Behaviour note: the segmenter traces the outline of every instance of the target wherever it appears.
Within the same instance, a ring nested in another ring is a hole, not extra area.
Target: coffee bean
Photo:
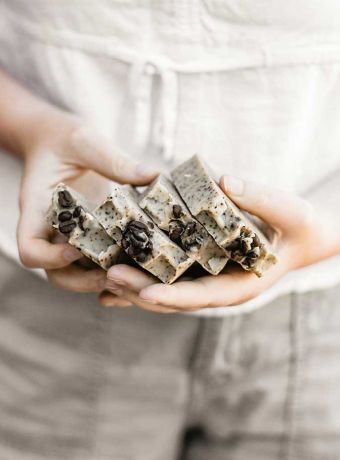
[[[141,242],[145,242],[148,241],[148,236],[145,232],[138,229],[132,229],[132,233],[137,240]]]
[[[253,248],[258,247],[259,247],[261,243],[260,244],[260,240],[259,237],[255,234],[254,238],[253,239],[252,246]]]
[[[236,239],[230,243],[229,244],[226,248],[228,251],[234,251],[238,249],[240,245],[240,241],[242,241],[238,238]]]
[[[252,251],[249,251],[247,255],[247,257],[252,258],[256,260],[258,259],[258,254],[257,256],[256,252]]]
[[[241,248],[242,253],[245,255],[246,255],[248,250],[248,246],[246,242],[247,241],[241,240],[240,246]]]
[[[136,258],[137,262],[142,263],[146,261],[148,257],[148,254],[144,252],[142,252],[136,256]]]
[[[67,221],[59,224],[59,231],[64,234],[70,233],[77,226],[76,222],[72,221]]]
[[[60,206],[64,208],[68,208],[72,206],[73,202],[72,196],[71,195],[67,190],[63,190],[58,193],[58,202]]]
[[[173,214],[176,219],[180,218],[183,214],[182,207],[180,205],[176,204],[174,205],[173,206]]]
[[[150,221],[148,221],[148,224],[151,229],[155,228],[154,227],[154,223]]]
[[[147,226],[147,225],[142,222],[134,220],[133,220],[129,222],[128,227],[134,227],[138,229],[142,230],[146,232],[149,230]]]
[[[84,222],[84,216],[82,215],[80,215],[78,221],[79,228],[83,231],[85,231],[84,224],[83,226]]]
[[[179,227],[175,227],[177,228],[173,228],[169,233],[169,236],[172,241],[176,241],[179,240],[183,232],[183,229]]]
[[[129,247],[129,243],[124,237],[121,242],[123,249],[127,250],[126,249]]]
[[[192,221],[187,224],[185,229],[188,235],[192,235],[195,232],[196,228],[196,223],[193,221]]]
[[[72,215],[71,212],[67,211],[62,211],[58,216],[58,218],[59,222],[63,222],[70,221],[72,219]]]
[[[116,241],[120,242],[122,239],[122,232],[120,228],[118,227],[116,227],[112,229],[112,236]]]
[[[146,245],[147,240],[145,241],[141,241],[136,238],[133,234],[130,234],[129,237],[130,242],[134,248],[138,248],[143,249]]]
[[[75,211],[74,209],[73,216],[74,218],[78,218],[80,216],[82,209],[82,207],[80,206],[76,206]]]

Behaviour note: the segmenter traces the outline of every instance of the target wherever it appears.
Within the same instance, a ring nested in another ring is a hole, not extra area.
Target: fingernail
[[[71,262],[76,260],[80,258],[81,257],[81,253],[79,251],[72,247],[65,249],[63,256],[65,260]]]
[[[147,176],[156,175],[157,173],[157,171],[153,168],[149,166],[142,164],[138,164],[136,167],[136,172],[137,176]]]
[[[228,192],[229,191],[232,195],[238,196],[242,195],[244,190],[244,181],[241,179],[237,177],[229,175],[227,175],[223,177],[223,182],[224,186]]]

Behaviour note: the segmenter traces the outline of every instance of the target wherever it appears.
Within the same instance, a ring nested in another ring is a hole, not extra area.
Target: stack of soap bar
[[[98,221],[90,211],[86,200],[75,191],[63,184],[59,184],[53,192],[52,201],[52,205],[49,211],[48,219],[59,232],[68,237],[68,242],[79,250],[87,257],[106,270],[117,262],[121,250],[112,237],[110,237]]]
[[[234,204],[223,192],[212,177],[201,159],[196,155],[174,169],[171,174],[174,184],[192,214],[208,231],[221,247],[225,248],[229,257],[240,264],[245,270],[253,272],[258,276],[262,276],[263,272],[276,262],[277,258],[271,251],[269,241],[265,236]]]
[[[174,281],[195,262],[176,244],[172,241],[162,232],[139,206],[137,202],[137,195],[135,191],[129,187],[114,184],[111,195],[103,204],[94,211],[95,215],[106,230],[124,250],[127,254],[131,257],[142,267],[151,273],[165,283],[171,283]]]
[[[149,215],[158,226],[168,234],[171,239],[185,250],[188,256],[198,262],[206,270],[210,273],[216,275],[223,269],[228,260],[225,250],[219,246],[207,231],[197,220],[193,218],[188,209],[173,185],[166,177],[161,175],[140,195],[139,202],[140,207]]]

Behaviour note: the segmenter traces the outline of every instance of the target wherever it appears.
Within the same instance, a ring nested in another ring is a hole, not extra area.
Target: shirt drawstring
[[[130,73],[130,93],[134,102],[135,108],[135,138],[138,148],[145,148],[150,138],[154,144],[160,148],[166,160],[172,160],[174,153],[174,142],[177,119],[178,89],[178,84],[176,72],[170,69],[165,65],[152,63],[147,61],[137,61],[132,66]],[[151,125],[152,115],[151,111],[152,103],[152,94],[154,75],[159,75],[161,81],[160,106],[159,117],[154,123],[153,128]]]

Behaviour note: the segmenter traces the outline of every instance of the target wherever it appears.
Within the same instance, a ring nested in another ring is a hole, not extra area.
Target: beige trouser
[[[95,297],[61,292],[0,256],[0,460],[264,460],[340,460],[340,288],[296,296],[287,296],[251,314],[222,319],[202,319],[180,315],[160,315],[147,313],[137,309],[106,309],[98,307]]]

